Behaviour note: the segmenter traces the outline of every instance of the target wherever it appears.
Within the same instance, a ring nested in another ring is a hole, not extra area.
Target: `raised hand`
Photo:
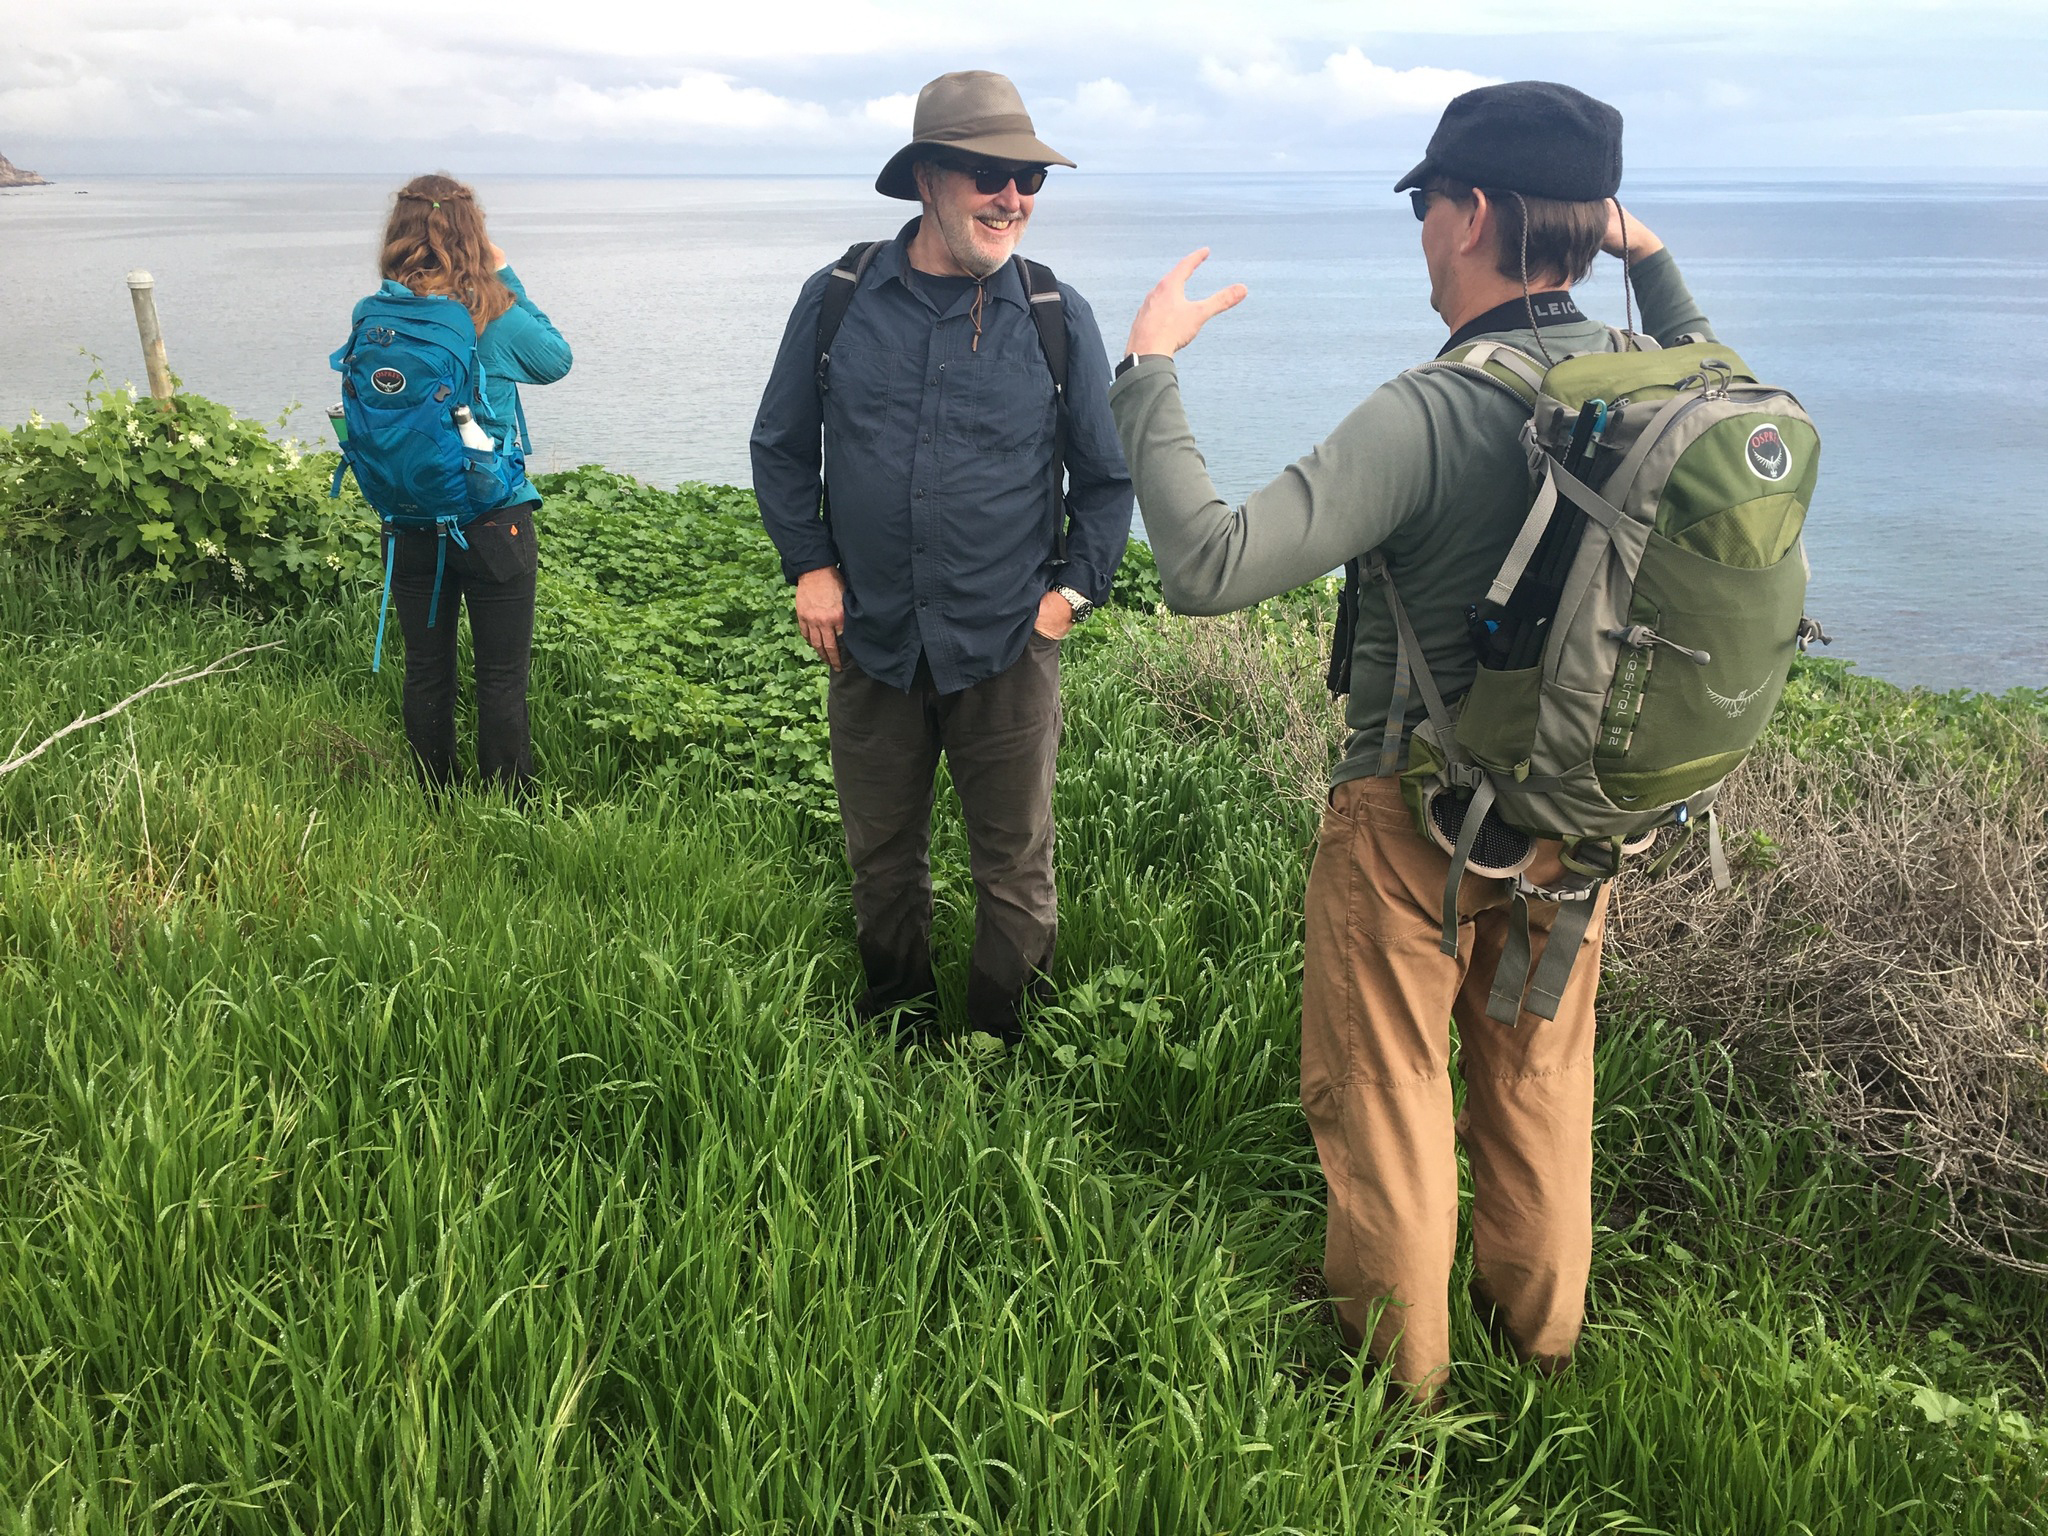
[[[1623,210],[1617,199],[1608,199],[1608,226],[1602,242],[1602,251],[1617,257],[1624,255],[1623,234],[1626,220],[1627,252],[1631,261],[1643,258],[1663,248],[1663,242],[1641,221]]]
[[[1134,318],[1127,342],[1127,352],[1143,355],[1174,353],[1189,344],[1208,320],[1241,302],[1249,293],[1244,284],[1232,284],[1199,301],[1188,298],[1185,285],[1210,253],[1206,246],[1185,256],[1147,295]]]

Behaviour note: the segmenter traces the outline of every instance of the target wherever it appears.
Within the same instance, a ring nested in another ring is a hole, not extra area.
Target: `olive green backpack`
[[[1546,369],[1520,350],[1482,340],[1425,366],[1458,368],[1510,392],[1531,412],[1524,434],[1538,488],[1529,514],[1486,598],[1465,615],[1481,663],[1471,690],[1448,707],[1435,685],[1383,559],[1368,554],[1362,571],[1384,591],[1400,637],[1383,772],[1396,768],[1411,676],[1428,710],[1414,732],[1402,787],[1421,831],[1450,850],[1442,949],[1456,955],[1458,888],[1466,871],[1517,878],[1513,929],[1489,999],[1489,1016],[1511,1024],[1521,1010],[1554,1018],[1601,887],[1667,828],[1677,834],[1652,868],[1659,873],[1703,821],[1716,886],[1729,880],[1712,807],[1723,779],[1750,753],[1778,700],[1796,652],[1823,633],[1802,614],[1808,575],[1801,534],[1818,467],[1818,433],[1791,393],[1760,382],[1728,346],[1691,339],[1665,350],[1651,338],[1615,331],[1616,351],[1578,354]],[[1561,839],[1568,878],[1547,889],[1521,879],[1537,837]],[[1528,899],[1562,903],[1541,963],[1529,974]]]

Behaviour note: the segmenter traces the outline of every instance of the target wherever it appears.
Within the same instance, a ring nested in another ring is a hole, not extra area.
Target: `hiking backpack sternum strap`
[[[484,411],[485,372],[477,353],[476,328],[464,304],[442,296],[378,293],[358,304],[348,341],[330,356],[330,366],[342,374],[342,405],[346,434],[329,493],[338,498],[344,474],[353,473],[364,496],[383,522],[387,561],[372,670],[378,670],[390,597],[394,535],[400,529],[437,532],[437,574],[427,623],[435,624],[448,540],[467,549],[464,527],[510,501],[524,482],[527,432],[521,403],[514,397],[519,432],[485,450],[467,445],[454,418],[456,407],[468,407],[474,419]]]
[[[1064,457],[1069,425],[1067,386],[1069,375],[1068,339],[1063,300],[1052,269],[1019,256],[1011,257],[1027,295],[1029,309],[1055,391],[1055,425],[1051,461],[1055,534],[1054,565],[1066,564],[1070,514]],[[814,347],[816,384],[821,403],[829,388],[830,352],[863,275],[885,240],[853,244],[832,270],[822,294]],[[821,517],[830,524],[830,493],[821,476]]]
[[[1543,890],[1518,877],[1513,926],[1487,1011],[1507,1024],[1522,1010],[1553,1017],[1602,885],[1667,826],[1681,838],[1654,866],[1660,871],[1704,819],[1716,884],[1728,880],[1712,809],[1722,781],[1751,752],[1783,689],[1794,655],[1817,629],[1801,616],[1808,576],[1801,535],[1818,467],[1819,434],[1794,395],[1758,381],[1731,348],[1696,340],[1662,350],[1650,339],[1617,334],[1617,351],[1580,354],[1547,368],[1502,343],[1481,342],[1426,365],[1466,371],[1511,394],[1531,413],[1524,433],[1537,486],[1530,510],[1486,598],[1466,615],[1480,663],[1470,691],[1448,704],[1434,685],[1384,559],[1366,555],[1359,573],[1382,589],[1400,638],[1382,771],[1397,771],[1410,679],[1422,690],[1428,718],[1415,728],[1402,785],[1423,834],[1447,841],[1440,797],[1463,803],[1445,895],[1443,950],[1457,953],[1457,890],[1476,846],[1495,827],[1563,842],[1567,881]],[[1529,977],[1528,899],[1562,900],[1544,960]]]

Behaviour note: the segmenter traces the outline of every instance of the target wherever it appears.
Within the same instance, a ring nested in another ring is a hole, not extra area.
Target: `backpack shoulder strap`
[[[1446,367],[1481,378],[1513,395],[1525,408],[1532,409],[1541,390],[1545,369],[1538,361],[1518,349],[1499,342],[1481,340],[1460,347],[1421,367]]]
[[[1068,339],[1063,302],[1056,277],[1049,267],[1017,256],[1015,260],[1026,289],[1031,313],[1062,407],[1064,403],[1068,376]]]
[[[1063,564],[1067,561],[1068,527],[1070,519],[1064,452],[1068,435],[1068,403],[1069,353],[1065,310],[1056,277],[1050,268],[1017,255],[1012,257],[1027,293],[1028,307],[1054,384],[1056,413],[1051,475],[1057,501],[1054,563]]]
[[[1662,344],[1654,337],[1644,333],[1608,326],[1607,330],[1613,344],[1613,350],[1619,353],[1657,351],[1662,350]],[[1680,338],[1686,341],[1693,338]]]
[[[864,241],[853,244],[832,270],[823,295],[818,321],[815,344],[817,385],[821,393],[825,386],[830,349],[855,294],[859,280],[884,241]]]
[[[831,271],[822,298],[815,337],[814,385],[821,400],[827,386],[830,350],[857,289],[859,280],[884,241],[866,241],[853,244]],[[820,518],[830,524],[829,486],[820,478]]]

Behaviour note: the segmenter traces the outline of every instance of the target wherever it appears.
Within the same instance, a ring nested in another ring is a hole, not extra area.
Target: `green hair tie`
[[[435,201],[432,203],[432,207],[438,209],[441,205],[439,201]]]

